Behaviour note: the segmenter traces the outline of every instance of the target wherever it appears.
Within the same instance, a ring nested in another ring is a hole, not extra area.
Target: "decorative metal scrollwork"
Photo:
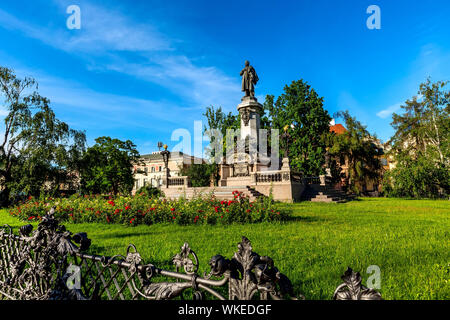
[[[54,217],[54,207],[43,218],[37,229],[32,234],[33,228],[32,224],[24,226],[19,229],[20,237],[13,236],[10,226],[10,231],[7,235],[4,230],[0,231],[1,246],[0,257],[1,262],[0,269],[0,293],[9,299],[32,300],[49,300],[86,299],[77,288],[69,289],[65,283],[68,276],[66,272],[68,266],[67,257],[88,249],[91,243],[86,234],[78,234],[72,237],[72,233],[66,230]],[[79,248],[74,242],[80,243]]]
[[[176,271],[163,270],[151,264],[146,264],[134,244],[128,246],[126,256],[118,255],[110,257],[91,255],[84,252],[89,249],[91,242],[86,233],[72,234],[54,218],[54,208],[43,219],[35,231],[31,225],[22,226],[19,230],[20,236],[13,235],[11,227],[7,226],[0,229],[0,298],[11,299],[34,299],[38,300],[51,299],[63,300],[110,299],[140,299],[161,300],[181,297],[189,290],[193,299],[199,300],[208,297],[225,300],[275,299],[288,299],[297,300],[290,280],[275,267],[272,259],[254,252],[250,241],[244,236],[237,246],[237,250],[232,258],[228,259],[221,255],[214,255],[209,262],[210,271],[200,276],[198,272],[199,268],[199,258],[186,242],[181,248],[181,251],[172,258]],[[336,290],[333,296],[335,300],[362,299],[381,299],[381,295],[376,291],[362,286],[360,274],[348,269],[342,278],[344,282]],[[79,286],[72,288],[68,285],[68,266],[74,266],[80,270]],[[225,297],[222,288],[227,286],[229,296]],[[177,280],[171,282],[161,278]],[[299,294],[300,299],[306,298]]]
[[[333,300],[382,300],[381,294],[373,289],[368,288],[362,285],[362,279],[359,272],[355,272],[349,267],[342,277],[341,277],[344,283],[337,287],[333,296]]]

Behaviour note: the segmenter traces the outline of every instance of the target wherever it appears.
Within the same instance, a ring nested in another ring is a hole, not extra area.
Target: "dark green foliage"
[[[136,194],[143,195],[147,195],[145,196],[157,198],[163,195],[163,193],[161,190],[161,189],[154,187],[150,185],[147,185],[142,187],[137,190]]]
[[[81,174],[81,184],[83,193],[96,194],[110,193],[115,194],[129,194],[133,188],[134,182],[132,167],[139,159],[139,154],[134,144],[130,141],[122,141],[118,139],[113,139],[109,137],[100,137],[95,140],[96,144],[92,147],[88,148],[82,159]]]
[[[335,158],[346,158],[348,161],[348,177],[350,189],[357,194],[360,191],[356,184],[363,185],[367,179],[378,182],[382,179],[382,167],[380,157],[383,153],[381,148],[376,145],[376,137],[370,134],[362,124],[350,115],[348,111],[338,112],[336,116],[344,119],[346,132],[338,135],[334,133],[330,133],[328,137],[329,149],[330,155]],[[331,167],[337,167],[335,165]]]
[[[424,156],[420,156],[413,160],[410,156],[397,156],[397,167],[387,172],[384,181],[383,188],[386,195],[393,197],[420,198],[435,198],[444,197],[449,194],[450,186],[450,171],[441,165],[437,165]]]
[[[57,191],[63,183],[69,188],[74,188],[76,177],[73,173],[77,170],[80,157],[85,149],[85,133],[71,129],[67,124],[57,119],[49,105],[50,101],[46,98],[39,95],[37,82],[30,78],[18,79],[12,70],[0,66],[0,95],[3,99],[4,105],[8,113],[5,119],[5,130],[4,139],[0,146],[0,179],[3,190],[2,195],[3,205],[7,205],[11,193],[18,195],[23,194],[39,195],[42,191],[48,192]]]
[[[205,164],[192,164],[189,166],[181,169],[181,176],[188,176],[190,179],[192,187],[205,187],[210,186],[211,179],[217,171],[217,166],[215,163],[211,164]]]
[[[264,108],[268,113],[268,117],[264,119],[264,125],[274,129],[279,129],[281,135],[285,126],[289,126],[289,133],[291,137],[289,144],[289,155],[291,167],[295,170],[301,171],[307,176],[316,176],[324,172],[323,166],[325,161],[325,136],[329,131],[329,123],[331,119],[328,113],[323,107],[323,100],[312,87],[302,80],[292,82],[290,86],[285,86],[284,93],[274,100],[274,96],[268,95],[264,104]],[[280,138],[280,146],[283,151],[285,147],[285,140]]]

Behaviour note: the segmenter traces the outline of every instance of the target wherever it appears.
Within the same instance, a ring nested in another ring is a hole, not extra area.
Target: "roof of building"
[[[336,124],[332,126],[330,126],[330,132],[333,132],[337,134],[342,134],[348,131],[347,130],[342,124]]]
[[[187,158],[191,160],[192,161],[194,161],[194,159],[199,159],[199,158],[182,153],[184,152],[178,151],[174,151],[176,152],[170,152],[170,159],[174,159]],[[163,160],[163,158],[160,152],[154,152],[156,153],[142,155],[139,157],[143,160],[151,160],[149,161],[156,160]],[[201,160],[202,164],[204,161],[202,158]]]

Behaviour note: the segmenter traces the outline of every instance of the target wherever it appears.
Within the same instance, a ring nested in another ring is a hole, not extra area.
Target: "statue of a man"
[[[258,83],[259,79],[254,68],[250,65],[249,61],[245,61],[245,68],[239,73],[242,77],[242,91],[245,92],[245,96],[254,97],[254,86]]]

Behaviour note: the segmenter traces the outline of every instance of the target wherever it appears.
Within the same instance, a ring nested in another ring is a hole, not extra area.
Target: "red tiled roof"
[[[330,126],[330,132],[334,132],[339,135],[340,134],[342,134],[346,132],[347,131],[345,127],[341,124],[335,124],[337,125]]]

